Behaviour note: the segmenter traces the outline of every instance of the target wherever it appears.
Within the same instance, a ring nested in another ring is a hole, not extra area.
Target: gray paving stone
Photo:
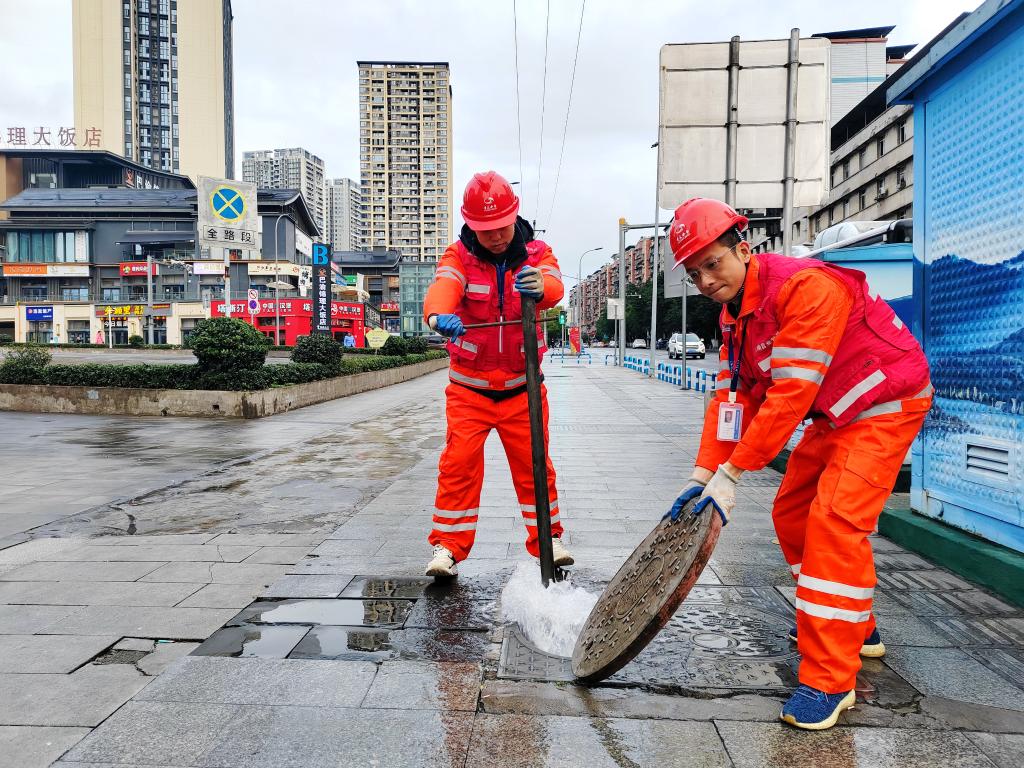
[[[277,564],[292,565],[303,559],[310,548],[306,547],[266,546],[259,549],[243,562],[250,564]]]
[[[198,765],[203,754],[216,744],[218,737],[242,708],[229,705],[192,704],[130,701],[66,755],[65,761],[81,762],[152,765]]]
[[[305,576],[287,575],[280,578],[262,592],[262,597],[291,598],[330,598],[337,597],[348,585],[352,579],[352,575]]]
[[[0,575],[0,581],[65,581],[88,582],[109,581],[124,582],[135,581],[165,565],[165,560],[156,562],[36,562]]]
[[[259,564],[233,563],[212,563],[184,562],[182,563],[168,563],[147,574],[142,580],[160,582],[227,583],[251,585],[268,585],[288,572],[288,566]]]
[[[66,637],[54,635],[0,635],[0,673],[68,673],[84,664],[117,641],[116,635]]]
[[[96,726],[146,685],[150,681],[132,666],[118,665],[88,665],[71,674],[0,674],[0,723],[10,725],[82,726]]]
[[[259,705],[288,705],[322,707],[357,707],[370,687],[377,668],[370,662],[343,662],[312,660],[207,657],[194,656],[186,658],[158,678],[138,699],[150,701]]]
[[[152,652],[137,661],[136,665],[145,675],[154,676],[162,674],[170,665],[194,651],[201,644],[194,642],[164,642],[156,644]]]
[[[143,535],[103,536],[89,539],[88,544],[95,546],[141,546],[145,545],[166,546],[191,545],[201,545],[209,542],[219,535],[212,533],[187,533],[183,534]],[[225,544],[235,543],[247,545],[252,542],[234,542],[226,541]]]
[[[250,603],[262,590],[262,585],[230,584],[207,584],[191,595],[176,605],[180,607],[227,608],[241,609]]]
[[[366,710],[296,707],[246,707],[220,735],[215,746],[203,756],[201,765],[228,768],[338,768],[374,766],[393,768],[460,768],[464,765],[474,716],[470,713],[447,713],[407,710]]]
[[[86,635],[107,632],[124,636],[191,640],[204,639],[231,618],[235,612],[231,609],[131,607],[109,606],[89,606],[78,609],[66,619],[49,624],[45,629],[45,633],[60,635]]]
[[[126,650],[151,652],[154,648],[155,642],[153,639],[133,638],[124,638],[114,645],[114,650]]]
[[[958,648],[920,648],[896,647],[888,650],[885,659],[886,664],[924,694],[939,696],[953,700],[1024,712],[1024,692]]]
[[[475,711],[481,683],[481,670],[479,664],[463,663],[444,663],[401,661],[382,662],[362,705],[363,708],[406,709],[434,709],[446,711]]]
[[[0,766],[7,768],[46,768],[89,733],[89,728],[59,727],[0,726]]]
[[[224,533],[216,536],[209,542],[216,545],[255,546],[283,546],[314,547],[324,539],[326,535],[316,534],[296,534],[278,533],[252,534]]]
[[[967,733],[968,738],[985,753],[992,762],[999,768],[1019,768],[1024,765],[1024,735],[1018,734]]]
[[[960,768],[992,768],[992,764],[984,755],[963,733],[889,728],[868,728],[852,729],[840,726],[824,732],[810,732],[784,727],[780,724],[716,722],[716,725],[736,768],[808,768],[848,768],[852,766],[870,766],[874,768],[933,768],[937,766],[956,766]]]
[[[152,545],[109,547],[86,544],[78,547],[57,552],[50,556],[50,560],[55,561],[100,562],[104,561],[119,562],[144,562],[161,560],[175,562],[240,562],[251,556],[259,548],[254,546],[184,545],[174,545],[158,546]]]
[[[656,766],[670,768],[727,768],[731,764],[712,723],[665,722],[602,718],[539,717],[520,715],[482,715],[476,717],[467,765],[476,768],[522,768],[576,766],[599,768],[621,768],[625,766]]]
[[[359,557],[375,555],[385,543],[385,538],[373,538],[371,539],[332,539],[324,541],[310,553],[322,558],[339,558],[359,556]]]
[[[0,634],[24,635],[43,631],[82,610],[82,607],[70,606],[0,605]],[[93,634],[102,634],[101,631]]]
[[[173,606],[200,588],[201,584],[179,583],[105,582],[70,582],[35,581],[31,582],[0,582],[0,603],[17,604],[52,605],[160,606]]]

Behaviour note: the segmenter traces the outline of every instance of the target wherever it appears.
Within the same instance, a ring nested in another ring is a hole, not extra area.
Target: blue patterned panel
[[[923,342],[931,365],[937,400],[923,430],[923,491],[942,503],[957,524],[1024,551],[1024,385],[1024,33],[1020,29],[980,59],[957,73],[925,101],[917,125],[924,124],[917,149],[924,161],[924,200],[918,202],[917,237],[923,236]]]

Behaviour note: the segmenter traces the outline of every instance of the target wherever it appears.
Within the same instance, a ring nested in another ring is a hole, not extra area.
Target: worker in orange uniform
[[[736,488],[744,472],[763,469],[783,448],[801,421],[811,420],[792,455],[771,512],[781,549],[796,581],[797,629],[790,631],[800,650],[799,687],[782,709],[780,719],[800,728],[816,730],[833,727],[841,711],[853,707],[860,656],[882,656],[885,651],[871,609],[876,578],[869,538],[932,401],[928,364],[919,343],[886,303],[870,290],[863,273],[812,259],[753,253],[741,235],[749,220],[718,200],[695,198],[676,209],[669,236],[676,266],[683,265],[699,292],[723,305],[720,319],[723,335],[717,391],[707,414],[693,474],[667,515],[676,520],[684,504],[698,498],[693,514],[714,510],[726,524],[736,501]]]
[[[449,338],[450,382],[446,390],[447,438],[440,460],[433,526],[428,539],[434,550],[425,574],[437,577],[456,576],[457,564],[468,556],[475,538],[484,472],[484,443],[491,430],[496,428],[505,450],[527,532],[526,548],[535,558],[539,555],[522,323],[467,329],[466,325],[521,320],[521,296],[533,297],[539,310],[555,306],[564,294],[560,270],[550,246],[534,237],[532,226],[518,216],[519,202],[507,180],[493,171],[476,174],[466,187],[461,213],[466,223],[458,241],[446,248],[424,300],[424,318],[430,327]],[[547,472],[554,565],[571,565],[574,559],[562,543],[554,467],[547,457]],[[544,437],[547,446],[548,406],[546,388],[542,385]],[[546,350],[543,324],[538,324],[539,359]]]

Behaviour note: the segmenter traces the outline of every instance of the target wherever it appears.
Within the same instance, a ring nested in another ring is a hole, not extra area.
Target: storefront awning
[[[162,244],[184,242],[196,242],[196,232],[183,230],[129,230],[118,240],[116,244]]]

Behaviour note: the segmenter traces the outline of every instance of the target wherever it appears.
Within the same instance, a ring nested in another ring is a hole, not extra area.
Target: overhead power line
[[[535,226],[540,207],[544,135],[547,74],[550,16],[550,0],[547,0],[545,30],[545,40],[543,74],[542,95],[542,104],[540,126],[540,145],[537,172],[538,177],[537,184],[537,196],[535,208],[534,221]]]
[[[546,226],[550,225],[556,200],[564,155],[574,87],[575,76],[579,54],[582,30],[586,4],[586,0],[582,0],[574,58],[572,69],[566,112],[564,123],[555,183],[548,215],[544,222]]]

